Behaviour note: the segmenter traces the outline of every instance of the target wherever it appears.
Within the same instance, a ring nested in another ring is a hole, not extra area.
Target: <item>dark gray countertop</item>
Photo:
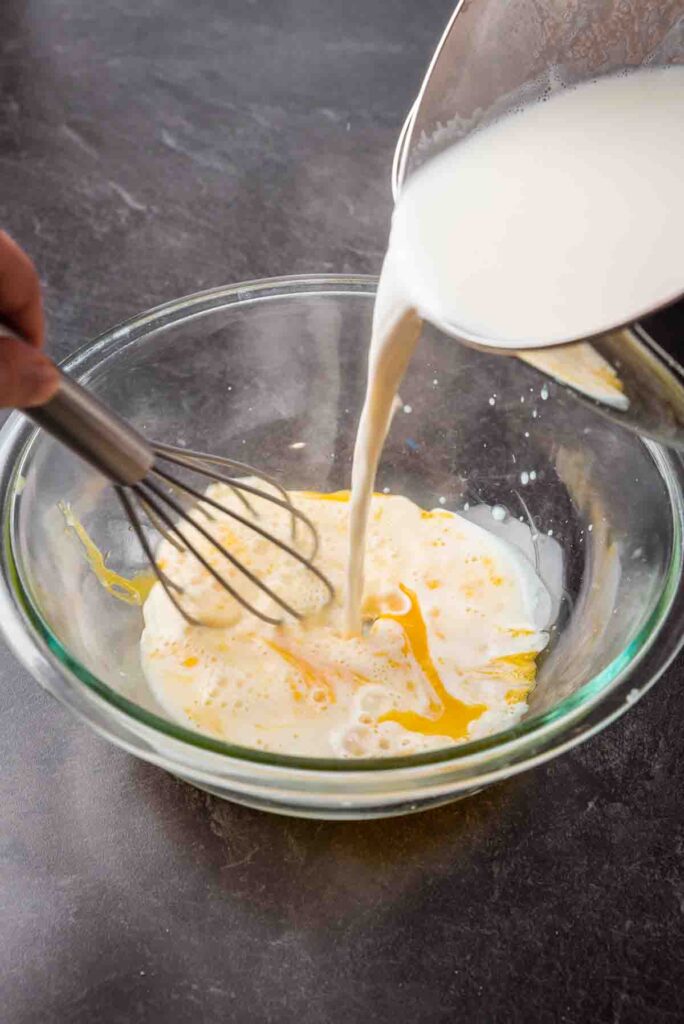
[[[684,1020],[683,953],[684,873],[682,869],[684,766],[682,660],[619,724],[562,759],[463,802],[421,816],[368,824],[335,824],[279,819],[214,800],[107,745],[46,696],[7,653],[0,652],[0,872],[0,1019],[8,1024],[221,1021],[315,1024],[322,1022],[635,1022]],[[452,3],[448,0],[6,0],[0,10],[0,222],[33,254],[45,282],[52,348],[61,355],[133,312],[201,288],[260,275],[327,270],[377,272],[390,214],[389,171],[394,140]]]

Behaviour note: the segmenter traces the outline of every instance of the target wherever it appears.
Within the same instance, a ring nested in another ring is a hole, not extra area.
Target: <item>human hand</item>
[[[5,232],[0,231],[0,407],[26,408],[43,404],[56,392],[59,381],[59,375],[54,363],[41,351],[44,341],[44,322],[39,279],[31,260]],[[9,336],[4,327],[24,340]]]

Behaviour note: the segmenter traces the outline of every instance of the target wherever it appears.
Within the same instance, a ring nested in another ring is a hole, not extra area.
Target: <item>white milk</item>
[[[505,117],[440,154],[408,181],[394,213],[390,244],[408,301],[427,317],[495,345],[515,348],[583,338],[637,318],[648,309],[673,298],[684,289],[684,200],[684,67],[645,70],[596,80],[559,93]]]
[[[675,297],[684,288],[684,201],[684,67],[635,71],[586,83],[514,112],[468,137],[426,164],[405,186],[394,213],[390,242],[379,285],[370,351],[368,387],[354,452],[346,622],[349,632],[359,631],[368,507],[396,392],[420,332],[421,316],[450,327],[458,334],[505,348],[519,348],[584,337],[637,318],[644,311]]]

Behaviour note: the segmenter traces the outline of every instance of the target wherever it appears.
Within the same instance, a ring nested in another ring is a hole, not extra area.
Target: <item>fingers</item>
[[[34,346],[41,347],[44,340],[44,324],[39,277],[30,259],[5,232],[0,231],[0,322],[4,322]]]
[[[3,336],[0,328],[0,408],[27,408],[43,404],[56,392],[59,382],[59,374],[57,369],[48,357],[22,341]]]
[[[0,407],[28,408],[42,404],[50,398],[58,388],[59,372],[49,359],[37,350],[44,344],[44,323],[39,279],[31,260],[4,231],[0,231]],[[2,329],[3,324],[17,333],[22,340],[6,336]]]

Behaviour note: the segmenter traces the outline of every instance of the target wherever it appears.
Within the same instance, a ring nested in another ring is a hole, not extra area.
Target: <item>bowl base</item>
[[[220,799],[261,811],[281,816],[306,819],[338,821],[346,820],[351,821],[396,817],[419,813],[467,798],[487,788],[482,786],[450,796],[442,796],[422,801],[411,801],[394,804],[382,804],[359,807],[347,806],[342,802],[312,807],[307,807],[296,804],[289,804],[279,799],[269,800],[265,798],[254,797],[227,789],[199,783],[189,777],[176,773],[171,773],[174,777],[187,784]]]

